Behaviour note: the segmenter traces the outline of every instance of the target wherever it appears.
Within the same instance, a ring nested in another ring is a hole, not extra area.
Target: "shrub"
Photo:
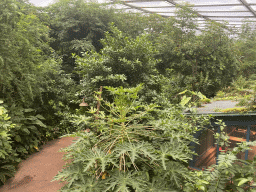
[[[13,105],[10,109],[10,115],[12,118],[12,122],[16,124],[14,128],[10,130],[10,137],[12,141],[12,146],[14,150],[18,153],[20,157],[24,159],[30,154],[36,151],[40,144],[40,141],[43,141],[45,138],[46,126],[41,120],[45,119],[44,118],[44,117],[38,114],[36,116],[35,110],[30,108],[26,109]]]
[[[20,160],[17,156],[19,155],[13,149],[11,145],[11,140],[10,136],[9,131],[15,127],[15,123],[14,125],[10,120],[10,116],[9,118],[7,111],[4,106],[1,105],[0,108],[0,187],[6,180],[6,178],[14,176],[15,170],[15,164],[16,164],[21,161]],[[0,105],[4,102],[0,100]]]
[[[121,87],[118,88],[104,87],[114,95],[113,103],[101,100],[103,108],[105,106],[105,112],[101,111],[97,115],[97,109],[93,108],[90,111],[93,117],[76,116],[77,123],[83,123],[83,128],[90,127],[90,132],[79,131],[75,133],[63,136],[79,136],[80,138],[72,145],[62,150],[66,152],[65,158],[73,160],[53,179],[69,182],[60,191],[114,191],[118,192],[135,191],[154,191],[156,192],[176,190],[181,191],[187,182],[194,183],[193,178],[188,169],[188,161],[194,153],[191,151],[189,146],[190,142],[197,142],[193,135],[199,128],[202,122],[208,122],[207,118],[203,119],[190,117],[190,120],[185,118],[182,114],[182,108],[172,106],[164,110],[158,110],[155,104],[146,105],[140,102],[137,95],[142,86],[141,85],[134,88],[125,89]],[[200,125],[194,126],[196,124]]]

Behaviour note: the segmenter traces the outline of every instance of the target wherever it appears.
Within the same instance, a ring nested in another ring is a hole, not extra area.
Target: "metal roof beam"
[[[253,3],[248,4],[245,0],[239,0],[240,4],[220,4],[196,5],[192,5],[190,6],[195,14],[200,18],[207,20],[216,21],[225,21],[225,19],[225,18],[229,18],[231,20],[226,20],[228,22],[237,22],[236,18],[243,18],[247,19],[252,18],[256,18],[256,12],[249,6],[254,5],[256,5],[256,3],[251,4]],[[174,13],[174,11],[170,10],[170,12],[167,8],[173,9],[176,6],[181,8],[185,5],[182,5],[173,0],[112,0],[113,3],[119,3],[124,5],[132,9],[138,10],[143,12],[152,14],[152,13],[161,15],[163,17],[174,17],[176,16],[165,15],[163,14]],[[249,11],[243,10],[239,11],[239,10],[235,11],[231,10],[224,11],[220,10],[216,11],[208,10],[210,11],[196,10],[192,8],[196,8],[203,7],[211,9],[211,7],[216,7],[218,10],[218,7],[226,7],[224,6],[235,7],[243,7],[247,9]],[[223,16],[217,15],[213,16],[205,15],[203,14],[212,13],[237,13],[247,13],[249,12],[253,14],[252,16]],[[167,2],[171,5],[169,6],[165,5],[159,6],[156,5],[152,6],[143,5],[143,1],[144,2],[150,3],[151,1],[158,2]],[[168,10],[160,10],[162,8],[166,8]],[[140,5],[136,5],[136,3],[140,3]],[[154,9],[158,10],[159,10],[159,11],[154,11]],[[250,21],[252,22],[256,22],[256,21]]]
[[[231,20],[227,20],[217,19],[212,20],[215,21],[221,21],[234,22],[241,22],[243,21]],[[246,22],[251,22],[252,23],[256,22],[256,20],[254,21],[248,21]]]
[[[207,16],[210,18],[214,17],[217,18],[256,18],[253,16]]]
[[[211,19],[210,18],[256,18],[253,16],[209,16],[208,15],[209,19],[209,20],[213,21],[217,21],[214,19],[215,20]],[[169,12],[153,12],[156,13],[169,13]],[[227,21],[225,20],[220,20],[223,21]],[[175,17],[177,16],[173,16],[171,17]],[[170,12],[170,14],[171,13],[173,12]],[[228,21],[230,21],[229,19]]]
[[[143,12],[152,14],[152,12],[142,9],[139,7],[138,7],[128,4],[127,3],[122,1],[123,4],[134,9],[135,9],[139,10]],[[111,0],[114,2],[119,2],[116,0]],[[126,8],[126,10],[127,10],[127,9]]]
[[[204,5],[206,4],[201,5],[197,4],[199,5],[192,5],[189,7],[206,7],[221,6],[243,6],[240,4],[212,4]],[[120,2],[129,3],[135,3],[146,2],[150,2],[151,0],[125,0]],[[178,5],[183,6],[181,5],[177,3],[172,0],[152,0],[154,1],[160,1],[164,2],[165,1],[170,3],[174,5],[178,4]],[[250,5],[254,5],[254,4],[250,4]],[[256,5],[256,2],[255,4]]]
[[[183,7],[183,6],[177,3],[172,0],[165,0],[168,2],[176,6]],[[197,14],[198,16],[204,18],[206,20],[210,20],[208,17],[201,14],[194,10]]]
[[[248,11],[196,11],[199,13],[239,13],[237,12],[242,13],[252,13]],[[143,10],[148,9],[158,9],[158,7],[139,7],[143,9]],[[163,12],[167,12],[174,13],[174,10],[173,12],[171,11],[156,11],[152,10],[151,12],[158,13]],[[128,9],[126,8],[121,8],[124,9]],[[255,16],[250,16],[253,17]],[[165,8],[167,8],[166,6]],[[210,17],[209,15],[208,17]]]
[[[175,7],[170,6],[166,6],[152,7],[148,7],[140,6],[140,8],[145,9],[163,9],[172,8],[170,9],[175,8]],[[251,12],[249,11],[228,11],[230,10],[224,11],[198,11],[197,9],[197,12],[202,12],[209,13],[207,12],[212,13],[212,12],[217,13],[224,13],[228,12],[228,13],[232,12],[236,13],[237,12]]]
[[[256,13],[245,0],[238,0],[253,14],[256,18]]]

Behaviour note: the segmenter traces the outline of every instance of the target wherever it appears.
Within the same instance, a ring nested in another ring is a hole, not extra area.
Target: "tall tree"
[[[9,104],[14,101],[16,101],[28,105],[35,97],[39,95],[40,91],[38,84],[39,82],[37,77],[40,76],[40,67],[47,58],[47,54],[51,53],[51,49],[47,43],[48,37],[48,27],[42,24],[35,14],[31,13],[25,14],[24,11],[27,5],[25,2],[19,2],[11,0],[5,0],[0,3],[3,8],[0,12],[0,39],[2,43],[0,45],[0,66],[1,70],[0,77],[0,89],[1,97],[5,99]]]
[[[149,40],[147,34],[143,34],[136,37],[135,39],[122,32],[112,25],[110,32],[106,32],[105,37],[101,42],[104,47],[99,53],[94,51],[85,53],[84,57],[77,57],[78,71],[83,78],[84,84],[86,88],[96,88],[100,86],[115,86],[132,87],[141,83],[145,83],[144,95],[149,97],[155,94],[153,90],[158,90],[160,85],[156,81],[158,74],[155,66],[157,61],[154,57],[156,51],[153,45]]]
[[[236,42],[236,47],[239,52],[240,70],[241,75],[248,77],[256,73],[256,32],[255,25],[249,22],[245,22],[242,27],[242,31],[238,38]]]
[[[200,91],[209,97],[214,95],[220,88],[229,84],[236,73],[238,69],[237,66],[237,58],[233,51],[235,45],[229,35],[222,26],[213,22],[206,23],[206,29],[201,31],[201,33],[196,33],[197,29],[196,19],[197,21],[197,15],[187,7],[185,7],[177,12],[177,18],[169,20],[168,25],[164,25],[162,32],[155,39],[155,44],[159,52],[157,58],[161,58],[161,62],[157,64],[158,69],[164,74],[166,69],[170,69],[174,71],[175,75],[181,77],[177,80],[182,82],[181,86],[196,91]]]
[[[81,52],[88,51],[92,49],[98,51],[103,47],[99,41],[99,40],[104,37],[104,33],[108,28],[108,23],[112,21],[114,11],[109,10],[102,8],[102,4],[92,3],[87,3],[82,0],[61,0],[56,3],[50,6],[47,10],[51,20],[50,25],[51,31],[50,35],[55,39],[51,42],[51,46],[63,59],[63,69],[69,73],[73,70],[75,65],[75,61],[72,57],[72,52],[81,56]]]

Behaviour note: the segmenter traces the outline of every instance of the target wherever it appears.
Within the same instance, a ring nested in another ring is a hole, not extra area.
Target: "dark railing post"
[[[216,165],[218,165],[219,149],[218,141],[217,139],[217,144],[216,157]],[[220,126],[218,126],[218,132],[220,135]]]
[[[250,134],[250,125],[247,125],[247,131],[246,138],[246,142],[249,142]],[[248,150],[246,150],[245,153],[245,160],[249,159],[248,158]]]
[[[192,160],[189,161],[189,166],[191,167],[195,167],[195,161],[196,155],[193,155]],[[190,146],[194,148],[190,150],[194,151],[192,152],[195,152],[196,151],[195,146],[196,148],[196,143],[195,142],[191,142]],[[195,138],[195,135],[194,136]]]
[[[193,159],[189,161],[189,165],[190,167],[194,167],[195,169],[196,160],[196,156],[198,155],[193,155],[192,159],[193,157]],[[196,152],[197,147],[200,147],[200,143],[198,146],[195,142],[191,142],[190,145],[193,149],[191,150],[194,152]],[[198,139],[202,132],[202,130],[198,131],[197,132],[193,134],[194,138]]]

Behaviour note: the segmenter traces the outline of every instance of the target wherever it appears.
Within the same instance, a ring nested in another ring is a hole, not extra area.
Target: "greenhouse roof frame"
[[[241,27],[244,20],[247,20],[255,26],[256,24],[256,0],[123,0],[119,1],[115,0],[111,0],[112,3],[115,3],[114,8],[123,10],[127,12],[155,13],[160,15],[164,17],[175,17],[175,6],[183,7],[184,3],[189,3],[192,9],[198,13],[198,19],[199,29],[204,29],[206,19],[207,20],[212,20],[217,22],[222,23],[228,22],[227,27],[235,29],[236,34],[237,33],[241,32]]]

